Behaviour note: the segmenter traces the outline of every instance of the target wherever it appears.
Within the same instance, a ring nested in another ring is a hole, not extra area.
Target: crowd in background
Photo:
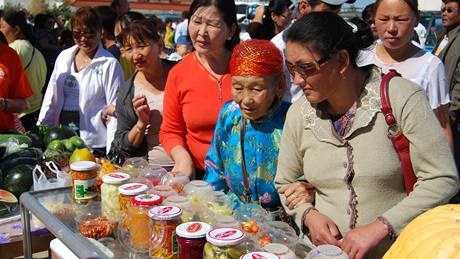
[[[158,164],[196,179],[203,179],[229,194],[236,204],[257,202],[268,210],[282,209],[294,219],[290,223],[305,231],[313,244],[332,244],[340,247],[352,258],[380,258],[404,226],[418,214],[439,204],[458,201],[458,175],[455,163],[460,166],[460,0],[444,0],[441,9],[443,26],[432,54],[423,49],[424,32],[416,0],[378,0],[364,9],[361,17],[345,20],[338,15],[343,4],[356,0],[271,0],[267,6],[258,6],[248,26],[242,32],[237,19],[234,0],[195,0],[178,21],[130,11],[127,1],[117,0],[110,6],[78,9],[68,21],[46,14],[39,14],[32,18],[22,11],[8,9],[0,15],[0,132],[26,131],[41,123],[52,126],[64,125],[75,128],[88,146],[99,156],[147,157],[150,163]],[[387,135],[388,127],[382,114],[379,90],[382,74],[394,69],[402,76],[391,80],[389,95],[398,126],[409,140],[411,160],[417,180],[410,195],[406,195],[400,160]]]

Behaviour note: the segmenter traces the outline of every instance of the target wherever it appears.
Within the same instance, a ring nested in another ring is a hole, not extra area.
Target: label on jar
[[[74,180],[74,198],[77,200],[81,200],[92,199],[92,198],[96,197],[97,193],[96,192],[96,182],[97,178],[91,178],[93,179],[81,180]]]

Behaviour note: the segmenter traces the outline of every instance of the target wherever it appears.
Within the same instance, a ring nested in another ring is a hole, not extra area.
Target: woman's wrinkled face
[[[310,103],[315,104],[325,101],[335,92],[338,73],[333,67],[333,58],[329,59],[322,57],[320,53],[313,51],[303,45],[296,42],[288,41],[286,47],[286,62],[294,83],[298,85],[303,91],[307,99]]]
[[[86,53],[90,53],[96,51],[99,45],[100,39],[100,32],[98,32],[92,31],[85,26],[75,26],[72,30],[72,36],[79,49]]]
[[[418,21],[416,15],[412,10],[409,5],[402,0],[383,0],[377,8],[375,18],[375,25],[379,38],[382,40],[385,47],[391,49],[398,49],[403,47],[410,43],[413,36],[414,28],[417,24]]]
[[[267,113],[274,103],[274,101],[277,96],[282,96],[284,88],[281,81],[280,77],[276,78],[272,76],[263,77],[257,76],[232,76],[232,95],[233,99],[240,107],[243,117],[250,120],[256,120],[262,117]]]
[[[161,51],[161,44],[152,40],[145,40],[144,42],[136,41],[131,38],[125,46],[123,46],[124,51],[130,59],[130,60],[134,65],[138,71],[143,71],[153,67],[155,63],[155,59],[159,59]]]
[[[195,50],[200,54],[208,54],[223,49],[227,40],[231,39],[235,31],[235,28],[231,28],[224,22],[223,16],[215,6],[199,7],[191,17],[189,23],[189,33]]]
[[[7,40],[8,43],[12,43],[13,42],[17,39],[18,29],[12,27],[2,18],[0,18],[0,30],[3,34]]]

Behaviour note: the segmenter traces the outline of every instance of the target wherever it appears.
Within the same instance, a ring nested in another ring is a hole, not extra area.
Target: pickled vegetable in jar
[[[174,190],[171,186],[167,185],[163,185],[161,184],[153,187],[152,192],[153,193],[160,195],[166,198],[170,196],[176,195],[178,194],[176,190]]]
[[[193,180],[186,184],[184,188],[184,192],[186,195],[190,195],[199,193],[203,193],[205,194],[213,191],[213,188],[208,182],[200,180]]]
[[[126,183],[130,178],[129,174],[121,173],[109,173],[102,177],[103,184],[101,186],[101,203],[102,215],[107,217],[107,218],[118,222],[120,218],[120,211],[119,194],[118,187],[121,185]]]
[[[124,224],[119,226],[120,238],[125,245],[132,250],[139,253],[148,253],[151,234],[149,227],[150,222],[149,211],[152,207],[161,203],[164,197],[154,194],[142,194],[134,197],[127,206],[127,210],[123,218]]]
[[[215,216],[211,224],[214,228],[221,228],[225,227],[230,228],[241,229],[240,223],[235,220],[232,216],[222,215],[219,215]]]
[[[176,229],[176,237],[179,247],[178,254],[180,259],[190,259],[203,258],[203,250],[206,243],[206,234],[213,229],[209,224],[201,222],[189,222],[179,225]]]
[[[97,163],[90,161],[80,161],[72,163],[70,166],[72,179],[72,195],[73,199],[76,203],[80,203],[85,204],[90,200],[96,198],[97,194],[97,183],[96,185],[97,177]]]
[[[190,200],[183,196],[175,195],[173,195],[168,197],[164,200],[163,205],[167,205],[174,206],[181,208],[182,210],[187,209],[192,206],[192,202]]]
[[[324,245],[319,245],[308,253],[307,259],[321,259],[325,258],[332,259],[348,259],[348,255],[340,248],[336,246],[327,244],[322,244]]]
[[[263,259],[278,259],[280,258],[276,255],[272,253],[266,252],[250,252],[252,253],[248,253],[240,257],[240,259]]]
[[[127,183],[129,184],[124,184],[119,187],[118,190],[120,194],[119,197],[120,210],[123,211],[121,212],[126,211],[127,205],[135,195],[143,194],[147,192],[148,188],[145,184],[137,183]]]
[[[160,182],[160,184],[164,185],[168,185],[170,186],[178,192],[176,193],[181,193],[183,190],[186,184],[190,182],[190,178],[187,176],[179,172],[169,172],[163,176]]]
[[[206,235],[207,242],[204,249],[203,259],[239,259],[242,255],[246,253],[246,249],[243,243],[245,239],[245,234],[241,231],[237,229],[231,228],[219,228],[211,231]]]
[[[232,203],[225,193],[221,191],[215,191],[208,193],[207,204],[208,207],[214,214],[219,215],[226,215],[231,216],[233,213],[232,206],[233,208]]]
[[[297,258],[294,252],[291,250],[286,246],[282,244],[276,243],[270,243],[272,244],[268,244],[263,247],[263,251],[269,252],[274,254],[278,256],[281,259],[295,259]]]
[[[156,258],[177,259],[178,247],[176,237],[176,227],[182,223],[181,219],[182,209],[174,206],[157,206],[150,209],[149,214],[150,219],[151,217],[152,233],[150,241],[149,253],[151,257]]]

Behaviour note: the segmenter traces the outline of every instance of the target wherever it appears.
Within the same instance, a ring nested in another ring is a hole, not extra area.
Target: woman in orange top
[[[222,0],[194,0],[190,7],[191,16],[188,29],[195,51],[187,56],[170,71],[165,89],[163,121],[160,132],[160,140],[162,145],[175,162],[174,171],[183,173],[193,178],[202,179],[204,172],[204,164],[205,156],[210,144],[220,109],[225,102],[231,99],[231,77],[227,71],[232,49],[239,41],[239,30],[236,18],[236,8],[234,1]]]

